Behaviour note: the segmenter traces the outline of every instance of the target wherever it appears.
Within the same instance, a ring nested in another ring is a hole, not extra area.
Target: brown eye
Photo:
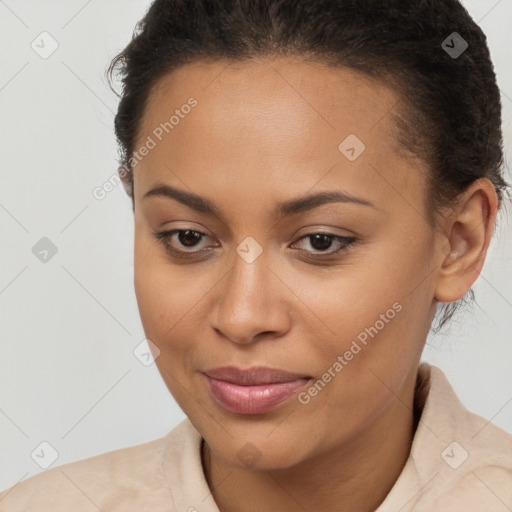
[[[316,250],[322,251],[327,250],[332,246],[334,239],[324,234],[316,234],[310,236],[311,246]]]
[[[318,233],[311,233],[302,237],[299,241],[310,239],[309,245],[313,250],[307,249],[301,251],[304,252],[310,253],[314,255],[316,251],[319,256],[324,254],[329,255],[339,253],[345,250],[357,240],[353,237],[346,237],[329,233],[324,233],[320,232]],[[334,245],[336,249],[328,251]]]
[[[186,247],[193,247],[195,243],[201,240],[202,234],[196,231],[190,230],[180,231],[176,233],[178,233],[177,240]]]
[[[153,234],[154,238],[162,244],[168,253],[174,256],[184,258],[196,256],[196,255],[205,251],[205,249],[203,248],[195,249],[200,241],[201,242],[204,237],[210,238],[206,234],[199,231],[188,229],[177,229],[175,230],[160,232],[154,231]],[[196,250],[182,250],[185,248],[188,248]]]

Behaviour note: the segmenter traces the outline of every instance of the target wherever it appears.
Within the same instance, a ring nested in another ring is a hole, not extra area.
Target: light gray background
[[[133,288],[133,222],[130,202],[120,185],[99,202],[91,193],[116,173],[116,147],[112,124],[118,101],[108,88],[103,74],[111,58],[128,43],[136,23],[151,3],[147,0],[0,1],[0,107],[1,111],[0,252],[0,491],[43,470],[30,455],[45,440],[60,454],[53,466],[161,437],[185,417],[165,386],[154,364],[146,367],[131,352],[144,339]],[[512,433],[511,319],[512,315],[512,238],[510,206],[503,214],[483,272],[474,288],[479,303],[466,315],[459,316],[447,332],[429,340],[423,359],[443,368],[465,406]],[[487,35],[502,92],[506,158],[510,164],[512,141],[512,82],[511,47],[512,0],[467,0],[463,2]],[[60,47],[47,59],[42,59],[30,46],[43,30],[49,32]],[[35,257],[31,248],[43,237],[48,237],[58,248],[57,254],[45,264]]]

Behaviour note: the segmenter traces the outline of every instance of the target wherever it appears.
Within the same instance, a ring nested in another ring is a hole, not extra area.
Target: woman
[[[52,468],[2,492],[0,511],[198,511],[202,512],[297,511],[425,511],[510,510],[512,506],[512,436],[463,407],[441,370],[419,360],[437,310],[443,325],[470,291],[483,266],[504,192],[500,97],[484,34],[457,0],[156,0],[138,26],[131,44],[110,64],[110,73],[121,66],[123,90],[115,125],[121,151],[119,176],[132,200],[135,223],[135,289],[141,318],[157,366],[169,390],[188,418],[160,439]]]

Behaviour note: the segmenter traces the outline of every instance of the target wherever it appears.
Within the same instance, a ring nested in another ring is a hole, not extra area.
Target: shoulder
[[[42,511],[63,512],[85,512],[103,510],[115,511],[142,510],[163,498],[169,502],[169,492],[163,478],[161,454],[165,441],[169,435],[146,443],[110,451],[85,459],[53,467],[26,479],[0,493],[0,512],[38,512]]]
[[[439,512],[453,512],[473,510],[487,510],[495,512],[509,512],[512,508],[512,469],[501,465],[495,466],[487,464],[472,469],[461,474],[452,484],[447,492],[433,503],[434,509]]]
[[[455,504],[467,510],[477,510],[510,511],[512,507],[512,435],[478,415],[467,412],[467,428],[460,431],[460,443],[456,441],[446,449],[443,455],[448,462],[450,479],[449,492],[439,503],[438,510],[459,510],[454,508]]]
[[[419,499],[419,510],[435,510],[439,512],[453,512],[471,510],[491,510],[495,512],[512,510],[512,435],[483,417],[468,410],[460,401],[443,373],[437,367],[432,367],[431,387],[420,426],[418,443],[414,448],[417,471],[426,490]]]
[[[512,435],[506,433],[491,423],[487,428],[490,435],[495,435],[493,439],[485,439],[472,443],[467,438],[465,445],[457,443],[446,449],[443,455],[448,462],[435,478],[444,480],[442,485],[443,491],[428,506],[439,512],[459,512],[470,510],[491,510],[495,512],[509,512],[512,508]]]

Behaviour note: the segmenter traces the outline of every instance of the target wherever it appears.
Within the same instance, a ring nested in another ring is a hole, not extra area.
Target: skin
[[[494,188],[488,179],[477,180],[462,196],[458,206],[442,212],[435,230],[427,221],[425,163],[399,150],[391,114],[398,98],[393,90],[351,70],[285,57],[240,63],[189,63],[163,78],[151,92],[139,132],[137,147],[192,96],[199,104],[139,162],[134,171],[135,229],[135,290],[145,334],[161,351],[155,361],[170,392],[207,443],[202,454],[206,478],[221,512],[253,512],[261,510],[310,511],[333,510],[372,511],[382,502],[400,474],[408,456],[415,429],[412,410],[418,363],[438,301],[449,302],[461,298],[479,275],[491,237],[498,204]],[[307,405],[293,397],[267,413],[252,415],[234,414],[221,407],[210,394],[200,372],[208,368],[232,364],[243,368],[262,365],[321,378],[364,329],[374,325],[397,302],[402,308]],[[342,191],[372,203],[374,207],[353,203],[331,203],[281,219],[273,213],[276,203],[321,191]],[[169,197],[143,197],[157,184],[165,184],[204,197],[216,205],[222,217],[199,212]],[[198,239],[174,235],[170,245],[189,253],[185,260],[172,256],[152,234],[173,229],[196,230],[207,235]],[[350,133],[365,143],[367,149],[352,163],[337,148]],[[250,235],[264,251],[253,263],[247,263],[235,250]],[[336,255],[337,239],[315,241],[306,234],[325,233],[357,238],[357,242]],[[259,457],[250,467],[236,454],[253,444]],[[201,257],[192,253],[206,249]]]

